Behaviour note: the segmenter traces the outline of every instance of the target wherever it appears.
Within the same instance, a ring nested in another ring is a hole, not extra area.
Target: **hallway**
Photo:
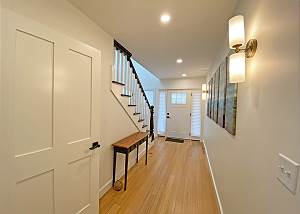
[[[158,138],[156,142],[149,152],[148,166],[144,165],[143,157],[129,172],[127,192],[122,191],[118,192],[111,189],[100,199],[100,208],[101,214],[114,213],[128,213],[133,214],[138,213],[142,214],[151,213],[155,214],[164,213],[187,213],[191,214],[196,213],[214,214],[218,213],[217,203],[212,182],[210,177],[208,165],[204,150],[203,144],[196,141],[187,141],[183,144],[169,142],[165,142],[163,138]]]

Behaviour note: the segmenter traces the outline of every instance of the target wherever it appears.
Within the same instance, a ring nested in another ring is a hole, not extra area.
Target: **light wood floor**
[[[161,213],[170,214],[176,213],[181,214],[215,214],[219,213],[212,183],[209,172],[203,144],[196,141],[187,141],[183,144],[169,142],[165,142],[163,138],[159,138],[156,143],[149,151],[148,165],[144,166],[144,157],[129,171],[127,191],[125,193],[123,190],[119,192],[111,189],[100,199],[100,213],[103,214],[123,213],[128,214],[163,214]]]

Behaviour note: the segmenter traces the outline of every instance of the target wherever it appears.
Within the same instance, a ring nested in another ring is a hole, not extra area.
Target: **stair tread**
[[[131,104],[127,105],[130,107],[135,107],[137,105]]]
[[[125,86],[125,84],[117,81],[113,81],[111,82],[119,85]]]
[[[125,94],[121,94],[121,96],[131,97],[131,95]]]
[[[138,122],[140,122],[144,121],[144,119],[139,119]]]
[[[134,115],[138,115],[142,113],[136,112],[135,111]]]
[[[143,125],[142,128],[144,128],[148,126],[149,125]]]

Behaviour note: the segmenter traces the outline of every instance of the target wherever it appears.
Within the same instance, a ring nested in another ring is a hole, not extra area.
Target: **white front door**
[[[3,122],[5,126],[3,143],[11,145],[12,156],[10,165],[13,172],[12,181],[13,209],[10,214],[73,214],[77,213],[94,214],[99,212],[98,203],[99,165],[97,149],[89,150],[93,143],[99,141],[99,92],[100,52],[84,44],[74,41],[35,22],[5,10],[4,24],[5,28],[3,37],[4,51],[4,68],[2,81],[3,89],[1,96],[3,97]]]
[[[167,93],[167,133],[167,137],[179,138],[186,139],[190,137],[190,109],[191,91],[187,90],[169,90]]]

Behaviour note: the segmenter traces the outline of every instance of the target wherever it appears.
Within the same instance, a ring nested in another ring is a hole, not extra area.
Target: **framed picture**
[[[227,78],[226,94],[225,109],[225,128],[230,134],[235,135],[236,133],[236,122],[237,106],[237,102],[238,84],[236,83],[229,83],[229,78]],[[227,77],[229,77],[229,73],[228,64],[226,67],[226,71]]]
[[[213,81],[212,78],[209,82],[209,92],[210,90],[209,95],[209,100],[210,104],[209,109],[209,118],[212,118],[212,100],[213,98],[212,93],[213,95],[212,90],[212,85]]]
[[[215,97],[215,76],[213,76],[211,80],[211,85],[212,89],[211,91],[212,95],[211,102],[211,117],[210,117],[213,121],[214,119],[214,113]]]
[[[206,113],[208,118],[209,116],[210,118],[210,103],[211,105],[210,100],[211,94],[210,93],[211,89],[210,88],[210,80],[207,84],[207,113]]]
[[[215,73],[214,78],[215,79],[214,84],[214,112],[213,118],[216,123],[218,123],[218,113],[219,97],[219,80],[220,74],[219,67],[218,69]]]
[[[219,70],[219,93],[218,112],[218,124],[222,127],[224,128],[225,126],[225,115],[226,99],[226,95],[227,77],[227,57],[221,64]]]

